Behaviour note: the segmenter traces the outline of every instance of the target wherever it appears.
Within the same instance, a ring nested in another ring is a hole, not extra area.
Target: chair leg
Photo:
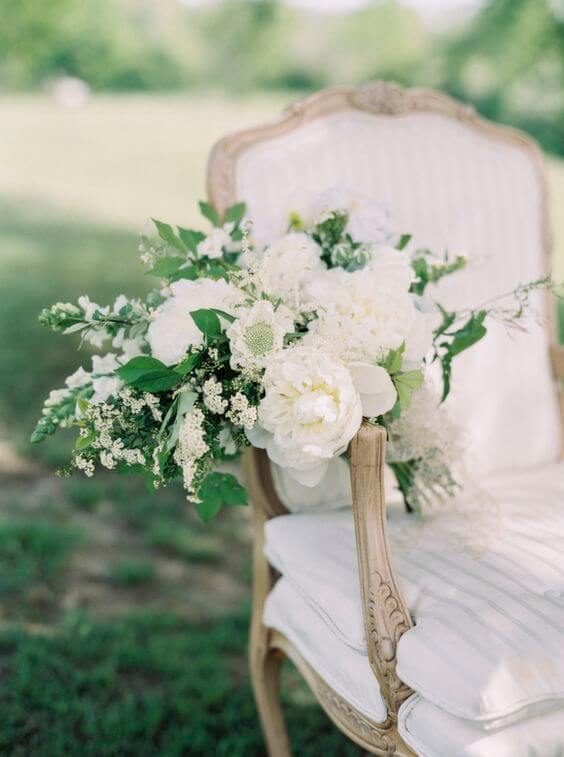
[[[280,670],[283,659],[282,653],[267,648],[266,642],[266,629],[263,627],[264,635],[260,642],[251,641],[250,656],[250,670],[255,699],[260,718],[267,747],[269,757],[291,757],[289,741],[280,698]]]

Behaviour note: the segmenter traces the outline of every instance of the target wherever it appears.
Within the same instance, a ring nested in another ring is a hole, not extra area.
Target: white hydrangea
[[[350,272],[335,268],[313,281],[308,288],[308,294],[317,305],[318,318],[309,324],[309,331],[330,348],[337,350],[341,358],[346,361],[367,361],[372,363],[384,356],[387,351],[398,348],[406,339],[414,324],[417,314],[414,302],[408,291],[393,279],[388,280],[380,276],[377,269],[366,269]]]
[[[291,476],[304,485],[314,486],[322,479],[331,458],[342,453],[359,428],[362,418],[362,410],[359,396],[355,389],[349,372],[342,363],[332,358],[325,352],[301,345],[280,352],[268,366],[264,377],[265,395],[259,406],[258,426],[247,433],[252,444],[266,448],[271,461],[287,469]]]
[[[192,346],[199,347],[203,342],[203,335],[189,313],[200,309],[215,308],[230,312],[240,299],[240,294],[236,288],[222,280],[199,279],[195,281],[183,280],[171,284],[171,295],[154,313],[147,335],[152,355],[167,365],[171,365],[180,362],[184,357],[188,348]]]
[[[237,319],[227,328],[227,335],[230,342],[231,356],[230,365],[235,370],[242,370],[250,372],[263,368],[272,355],[283,348],[285,334],[293,331],[294,323],[292,314],[283,304],[276,309],[269,300],[258,300],[247,308],[241,308],[237,310]]]
[[[310,237],[302,233],[289,233],[262,252],[254,261],[252,265],[254,282],[259,291],[280,300],[293,312],[299,312],[304,299],[304,290],[308,282],[312,281],[326,270],[326,265],[321,259],[321,249]]]

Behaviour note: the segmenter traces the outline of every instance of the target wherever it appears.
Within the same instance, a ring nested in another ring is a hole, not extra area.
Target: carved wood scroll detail
[[[396,670],[396,651],[399,638],[413,625],[395,575],[387,534],[386,505],[383,485],[386,435],[385,428],[364,423],[352,442],[350,451],[353,494],[353,507],[361,590],[368,655],[373,670],[379,682],[391,713],[396,714],[400,705],[413,692],[398,678]]]
[[[368,720],[319,679],[318,683],[315,689],[315,694],[322,705],[333,719],[363,738],[367,743],[381,751],[381,755],[397,755],[397,744],[390,726],[385,724],[379,727]]]

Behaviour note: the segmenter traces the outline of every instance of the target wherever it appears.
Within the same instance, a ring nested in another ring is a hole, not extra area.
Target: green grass
[[[19,630],[0,633],[0,710],[3,716],[0,731],[0,754],[61,757],[65,755],[155,757],[222,755],[226,757],[262,757],[265,753],[242,653],[248,633],[246,612],[211,623],[190,623],[166,614],[133,616],[111,624],[98,623],[82,615],[73,616],[52,636],[34,636]],[[361,751],[345,740],[324,716],[292,672],[288,671],[284,685],[287,715],[295,754],[304,757],[359,755]]]
[[[110,568],[110,574],[112,582],[118,586],[129,587],[143,585],[152,581],[156,575],[156,568],[154,563],[145,559],[131,559],[127,560],[122,560],[113,564]]]

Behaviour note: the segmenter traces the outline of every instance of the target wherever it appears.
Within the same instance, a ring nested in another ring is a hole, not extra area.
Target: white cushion
[[[264,613],[264,623],[269,627],[280,631],[290,640],[304,658],[333,689],[362,713],[376,722],[383,722],[387,715],[387,708],[380,691],[379,685],[371,669],[366,655],[361,655],[339,640],[317,614],[304,598],[286,578],[280,578],[267,600]]]
[[[485,729],[479,725],[452,716],[415,695],[404,703],[399,712],[398,727],[401,736],[412,749],[421,757],[560,757],[564,752],[564,709],[552,710],[507,727],[496,729]]]
[[[482,725],[454,717],[434,706],[417,695],[413,695],[400,709],[398,723],[400,733],[406,742],[422,757],[460,757],[464,755],[475,757],[560,757],[564,746],[564,710],[550,711],[522,722],[499,728],[486,728]],[[311,606],[286,578],[281,578],[267,600],[264,616],[265,625],[283,633],[293,644],[302,656],[335,691],[364,715],[376,722],[384,722],[386,715],[386,708],[367,657],[352,649],[337,638]]]
[[[460,121],[435,113],[414,113],[393,117],[349,110],[313,120],[293,131],[249,147],[238,157],[235,166],[236,196],[247,203],[257,237],[269,241],[287,228],[288,211],[305,199],[337,184],[346,184],[390,207],[398,231],[414,233],[416,239],[437,251],[465,252],[472,264],[464,271],[445,280],[440,287],[440,300],[448,307],[474,306],[513,289],[516,285],[545,275],[545,254],[543,250],[541,188],[537,168],[529,152],[518,145],[479,132]],[[532,323],[527,334],[508,334],[503,326],[494,325],[485,341],[455,361],[451,406],[467,431],[469,464],[478,474],[540,465],[557,459],[561,441],[556,391],[549,366],[547,333]],[[535,296],[533,304],[544,310],[540,298]]]
[[[401,678],[427,699],[458,716],[477,721],[491,722],[519,718],[538,702],[564,699],[564,465],[558,464],[533,472],[497,476],[486,481],[492,515],[485,517],[482,528],[474,510],[468,519],[460,512],[445,511],[421,525],[393,510],[389,521],[394,557],[402,589],[417,625],[403,636],[398,647],[398,671]],[[351,510],[317,515],[298,514],[279,517],[267,523],[265,553],[272,564],[289,580],[342,642],[366,655],[352,515]]]

